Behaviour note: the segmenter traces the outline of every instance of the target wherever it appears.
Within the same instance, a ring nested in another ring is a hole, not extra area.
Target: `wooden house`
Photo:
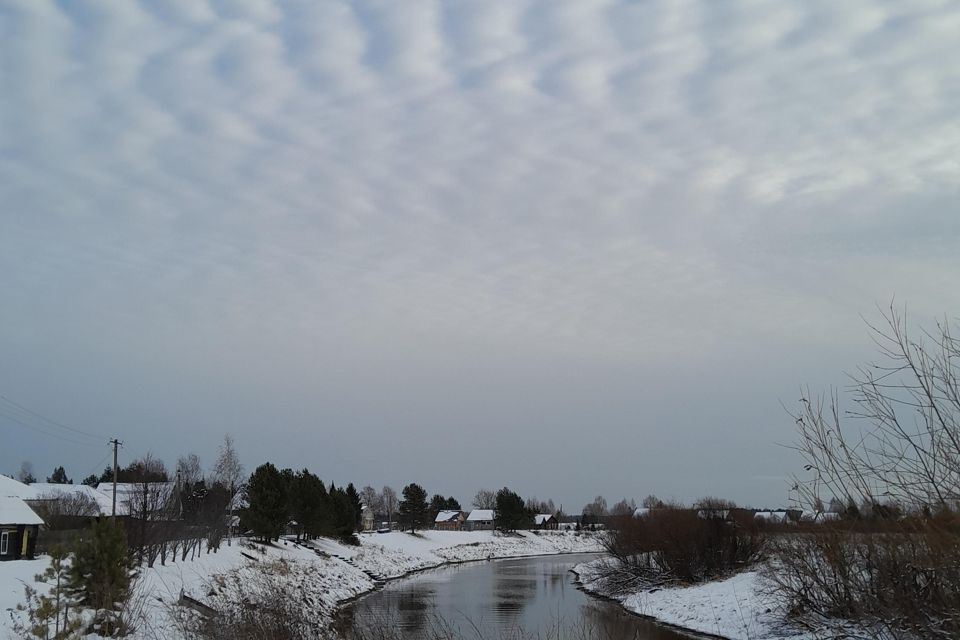
[[[43,521],[27,504],[23,499],[13,496],[0,496],[0,561],[34,558],[39,528]]]
[[[474,509],[467,517],[465,523],[465,527],[467,531],[486,530],[494,530],[495,513],[494,510],[484,509]]]
[[[465,520],[463,512],[456,510],[446,510],[439,512],[435,519],[434,528],[438,530],[455,531],[462,530]]]

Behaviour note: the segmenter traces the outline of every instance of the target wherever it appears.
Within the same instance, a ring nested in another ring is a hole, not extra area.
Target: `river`
[[[345,610],[341,622],[348,628],[347,635],[356,638],[401,638],[413,640],[468,638],[475,640],[528,640],[690,640],[688,636],[627,613],[615,603],[594,598],[576,588],[570,568],[596,555],[562,555],[501,560],[448,566],[426,571],[389,583],[382,589],[362,598]]]

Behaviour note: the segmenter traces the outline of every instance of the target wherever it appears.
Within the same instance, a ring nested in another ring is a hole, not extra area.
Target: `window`
[[[0,535],[0,555],[7,555],[8,551],[9,541],[9,532],[2,532]]]

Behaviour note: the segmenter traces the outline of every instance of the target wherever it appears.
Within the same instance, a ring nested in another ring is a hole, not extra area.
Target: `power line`
[[[75,433],[100,440],[104,438],[102,435],[96,434],[73,427],[64,424],[55,420],[51,419],[0,394],[0,400],[1,400],[26,413],[40,419],[49,424],[62,429]]]
[[[85,446],[98,446],[90,442],[82,441],[67,437],[60,433],[50,431],[36,425],[30,424],[17,417],[0,410],[0,415],[21,427],[73,444]]]

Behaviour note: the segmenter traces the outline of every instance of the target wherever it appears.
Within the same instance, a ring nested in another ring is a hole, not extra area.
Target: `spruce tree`
[[[359,531],[362,527],[362,503],[359,494],[352,483],[349,483],[346,489],[345,493],[350,503],[354,516],[354,531]]]
[[[76,547],[69,571],[67,589],[79,602],[96,611],[94,626],[99,635],[108,637],[125,633],[129,630],[123,628],[119,615],[130,596],[132,565],[123,528],[113,519],[102,518],[94,523],[89,535],[82,539]]]
[[[509,531],[520,529],[529,528],[532,522],[533,515],[519,495],[505,487],[496,494],[496,524],[499,529]]]
[[[46,478],[48,483],[60,484],[73,484],[73,480],[68,478],[63,466],[57,466],[50,477]]]
[[[273,464],[268,462],[259,466],[251,476],[247,486],[247,496],[249,505],[243,516],[245,525],[257,536],[266,542],[279,538],[283,533],[287,520],[287,495],[283,477]]]
[[[427,502],[427,493],[418,483],[411,483],[404,488],[402,494],[403,497],[399,505],[399,517],[404,528],[409,527],[412,533],[418,528],[423,528],[428,520],[429,512],[429,506]]]

